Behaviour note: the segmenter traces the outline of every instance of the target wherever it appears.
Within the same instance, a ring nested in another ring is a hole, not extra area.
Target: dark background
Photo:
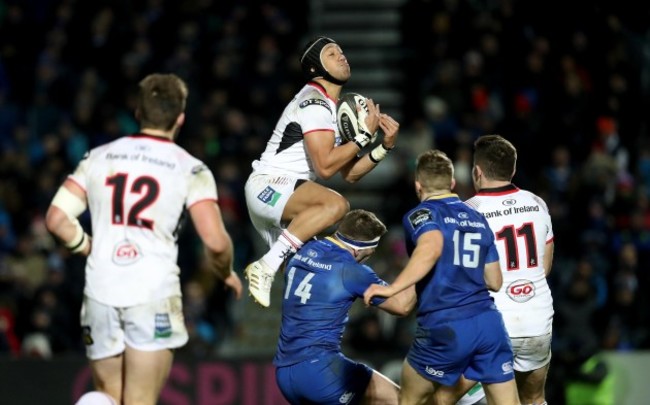
[[[388,281],[405,261],[400,225],[401,215],[416,202],[409,170],[418,152],[431,147],[441,148],[455,160],[459,195],[470,197],[471,143],[481,134],[498,133],[512,141],[520,152],[515,184],[539,194],[548,204],[554,220],[556,255],[550,282],[556,306],[552,365],[548,386],[548,403],[563,404],[563,386],[587,357],[601,350],[626,351],[650,349],[648,298],[650,250],[650,154],[648,132],[650,81],[650,11],[646,3],[622,1],[441,1],[331,2],[337,11],[383,8],[399,15],[398,42],[390,44],[392,76],[385,81],[374,80],[377,96],[366,86],[363,94],[374,98],[402,123],[398,149],[356,188],[335,185],[357,208],[372,208],[391,228],[372,264]],[[258,158],[282,109],[304,82],[297,58],[305,42],[314,34],[333,35],[347,54],[354,74],[350,89],[382,65],[363,62],[348,50],[378,48],[377,42],[359,43],[369,32],[351,19],[339,19],[336,31],[314,15],[328,2],[286,2],[194,0],[105,1],[25,0],[0,2],[0,351],[2,368],[19,359],[48,359],[69,356],[84,359],[78,323],[83,284],[83,259],[72,257],[45,232],[43,217],[58,186],[87,150],[138,129],[132,113],[136,83],[150,72],[174,72],[189,82],[188,120],[177,142],[210,166],[218,182],[221,209],[236,246],[236,269],[241,270],[264,251],[250,224],[242,191],[252,161]],[[265,316],[247,301],[236,303],[203,268],[199,242],[188,223],[179,241],[186,316],[192,339],[181,355],[191,358],[218,358],[228,353],[272,358],[277,328],[277,311]],[[346,352],[360,356],[379,352],[399,358],[409,345],[413,319],[389,319],[372,311],[354,311],[345,342]],[[391,86],[399,89],[399,96],[382,98],[380,90]],[[87,213],[81,221],[90,230]]]

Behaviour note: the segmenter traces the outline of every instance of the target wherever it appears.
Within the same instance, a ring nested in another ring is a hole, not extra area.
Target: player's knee
[[[331,217],[333,223],[337,222],[345,216],[350,210],[350,205],[348,200],[339,195],[337,195],[332,201],[328,202],[326,209]]]

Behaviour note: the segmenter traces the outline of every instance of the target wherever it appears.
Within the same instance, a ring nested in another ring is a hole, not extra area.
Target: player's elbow
[[[405,302],[403,306],[403,310],[401,314],[401,316],[406,316],[410,314],[414,309],[416,305],[417,301],[417,296],[415,292],[414,285],[412,288],[413,292],[408,295],[408,299]]]
[[[404,317],[410,314],[415,308],[417,300],[414,296],[413,299],[411,299],[405,307]]]
[[[398,307],[394,313],[394,315],[402,317],[408,316],[411,312],[413,308],[413,306],[404,305],[406,306],[402,306]]]
[[[47,230],[51,233],[56,233],[56,231],[64,222],[67,218],[67,215],[59,208],[55,206],[50,206],[46,214],[45,219],[45,225]]]
[[[497,292],[501,289],[503,282],[503,278],[501,277],[489,277],[491,278],[486,278],[486,283],[487,287],[490,291]]]
[[[495,292],[499,291],[501,289],[503,282],[503,276],[498,261],[486,264],[486,267],[484,271],[484,280],[488,289]]]
[[[381,308],[383,309],[392,315],[400,317],[405,317],[409,315],[413,310],[414,306],[404,302],[398,302],[388,306]]]
[[[203,241],[206,249],[211,255],[216,256],[222,255],[229,252],[231,246],[230,239],[224,238],[210,238],[212,239],[207,239]]]
[[[350,174],[342,175],[343,180],[350,184],[354,184],[358,182],[361,178],[362,176]]]
[[[492,291],[493,292],[497,292],[501,289],[502,283],[496,284],[498,283],[491,283],[487,285],[488,290]]]
[[[403,317],[408,315],[412,312],[415,307],[417,301],[417,297],[414,286],[411,287],[399,293],[395,296],[389,298],[391,310],[391,313],[394,315]]]
[[[328,168],[315,168],[315,171],[318,177],[324,180],[328,180],[333,177],[336,173],[336,171],[332,169]]]

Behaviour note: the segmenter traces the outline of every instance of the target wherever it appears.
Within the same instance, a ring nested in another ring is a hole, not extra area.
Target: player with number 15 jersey
[[[420,203],[404,215],[403,222],[409,261],[390,286],[372,285],[364,293],[364,303],[376,296],[389,297],[415,284],[418,299],[416,315],[417,329],[402,369],[400,403],[409,404],[434,402],[450,404],[458,401],[460,393],[465,393],[475,381],[482,382],[489,399],[502,405],[519,404],[512,366],[513,352],[502,318],[487,290],[498,291],[503,283],[493,234],[483,216],[459,199],[458,195],[451,192],[455,185],[453,163],[443,151],[429,150],[420,154],[416,160],[415,179],[415,190]]]

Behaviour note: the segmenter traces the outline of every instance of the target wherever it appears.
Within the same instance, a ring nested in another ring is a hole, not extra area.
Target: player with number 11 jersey
[[[496,303],[502,314],[510,337],[519,337],[540,336],[551,332],[553,315],[553,301],[546,277],[544,264],[545,245],[553,242],[553,233],[551,219],[545,202],[533,193],[520,189],[512,184],[503,187],[482,189],[473,197],[465,202],[484,215],[495,235],[503,277],[503,285],[500,291],[492,293]]]
[[[492,293],[495,303],[503,315],[504,322],[512,343],[514,356],[514,368],[518,384],[518,395],[521,403],[545,404],[545,383],[551,360],[552,326],[554,313],[552,294],[546,279],[551,272],[554,249],[554,237],[551,218],[546,203],[534,193],[520,189],[511,182],[516,172],[517,150],[512,143],[500,135],[491,134],[479,137],[474,143],[474,163],[472,171],[473,183],[477,194],[465,202],[483,214],[494,233],[499,253],[503,284],[498,291]]]

